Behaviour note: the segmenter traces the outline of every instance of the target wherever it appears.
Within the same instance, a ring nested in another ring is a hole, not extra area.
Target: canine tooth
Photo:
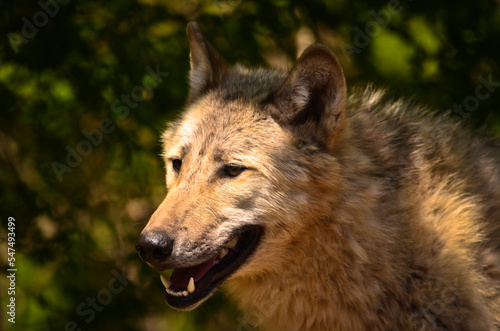
[[[189,292],[185,290],[182,292],[183,297],[184,296],[188,296]]]
[[[162,282],[166,289],[168,289],[171,285],[172,284],[164,275],[160,275],[161,282]]]
[[[189,283],[187,287],[187,289],[189,293],[193,293],[195,290],[195,285],[193,277],[191,277]]]
[[[229,253],[227,252],[229,252],[227,248],[222,248],[222,249],[218,257],[220,259],[221,259]]]
[[[239,237],[240,236],[235,236],[237,237],[233,237],[225,246],[225,247],[230,248],[234,248],[236,245],[238,241]]]

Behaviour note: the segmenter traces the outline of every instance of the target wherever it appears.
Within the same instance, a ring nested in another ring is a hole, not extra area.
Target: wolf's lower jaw
[[[219,253],[201,264],[184,268],[174,269],[170,280],[167,280],[162,274],[160,277],[162,282],[166,289],[166,300],[168,304],[174,308],[181,310],[188,310],[193,309],[215,292],[229,277],[233,273],[251,256],[260,241],[263,232],[263,228],[259,226],[254,226],[243,228],[222,247],[220,248]]]

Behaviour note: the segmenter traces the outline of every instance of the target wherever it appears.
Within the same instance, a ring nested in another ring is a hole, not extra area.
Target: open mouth
[[[254,251],[262,235],[262,227],[252,227],[244,229],[229,240],[220,250],[216,255],[203,263],[185,268],[180,268],[174,269],[169,281],[165,276],[161,275],[160,277],[166,289],[166,300],[168,304],[174,308],[182,310],[192,309],[211,295],[235,271],[240,267],[243,263]]]

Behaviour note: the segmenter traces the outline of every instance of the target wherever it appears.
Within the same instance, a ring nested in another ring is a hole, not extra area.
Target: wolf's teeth
[[[188,296],[189,292],[185,290],[182,292],[183,297],[184,296]]]
[[[222,248],[222,249],[218,257],[220,259],[224,258],[228,253],[229,252],[227,248]]]
[[[233,237],[225,246],[225,247],[230,248],[234,248],[236,245],[238,241],[239,237],[240,236],[235,236],[237,237]]]
[[[166,289],[168,289],[171,285],[172,283],[168,280],[167,279],[164,275],[160,275],[161,282],[162,282]]]
[[[195,290],[195,285],[193,277],[191,277],[189,283],[187,287],[187,291],[190,293],[193,293]]]
[[[173,291],[169,289],[166,289],[166,292],[171,295],[174,296],[178,297],[182,296],[186,296],[188,295],[184,293],[188,293],[187,291],[183,291],[179,292]]]

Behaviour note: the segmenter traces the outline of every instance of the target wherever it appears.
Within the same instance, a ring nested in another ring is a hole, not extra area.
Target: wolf
[[[353,89],[348,97],[344,73],[334,53],[325,46],[315,44],[306,49],[289,72],[267,69],[249,69],[239,65],[230,65],[204,37],[198,25],[194,22],[187,25],[191,64],[189,76],[190,90],[184,112],[162,135],[168,193],[140,235],[136,247],[141,258],[156,270],[173,269],[170,279],[160,276],[166,288],[166,303],[177,310],[189,310],[198,306],[223,285],[247,313],[248,326],[271,330],[500,330],[500,143],[493,139],[478,137],[446,117],[434,116],[424,108],[391,97],[383,91],[370,87]]]

